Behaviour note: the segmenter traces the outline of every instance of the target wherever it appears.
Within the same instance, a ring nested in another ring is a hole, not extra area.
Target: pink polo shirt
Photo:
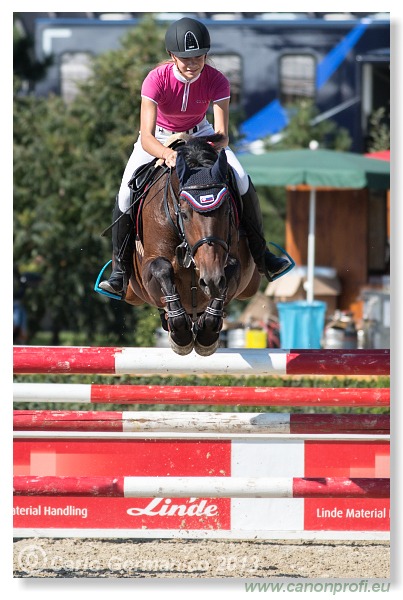
[[[228,80],[220,71],[206,64],[200,75],[190,82],[186,81],[178,71],[173,63],[166,63],[155,68],[148,74],[143,83],[140,96],[148,98],[157,104],[157,125],[171,131],[185,131],[192,128],[204,119],[210,102],[216,102],[230,97],[230,85]]]

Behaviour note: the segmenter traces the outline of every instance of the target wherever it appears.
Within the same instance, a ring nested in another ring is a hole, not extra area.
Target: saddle
[[[131,216],[134,223],[138,222],[136,228],[138,233],[141,229],[141,212],[139,209],[141,205],[141,201],[147,188],[157,177],[164,162],[162,159],[154,158],[151,161],[140,166],[136,169],[128,183],[128,187],[130,188],[130,200]],[[186,143],[186,139],[190,137],[185,134],[174,134],[163,144],[174,149],[180,145]]]
[[[152,179],[155,172],[156,166],[157,158],[155,158],[150,162],[142,165],[137,168],[133,174],[132,177],[128,183],[130,189],[131,203],[135,200],[136,196],[143,192],[148,182]]]

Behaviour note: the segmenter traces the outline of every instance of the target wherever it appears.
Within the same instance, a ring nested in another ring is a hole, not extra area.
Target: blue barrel
[[[280,325],[280,337],[281,347],[287,349],[320,349],[324,329],[327,304],[321,301],[314,301],[310,303],[306,301],[294,301],[285,303],[277,303]]]

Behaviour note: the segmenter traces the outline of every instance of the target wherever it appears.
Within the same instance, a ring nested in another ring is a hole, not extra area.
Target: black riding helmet
[[[180,58],[184,58],[201,56],[207,53],[210,49],[210,36],[208,31],[204,24],[191,18],[182,18],[171,25],[166,32],[165,43],[167,52],[171,53]]]

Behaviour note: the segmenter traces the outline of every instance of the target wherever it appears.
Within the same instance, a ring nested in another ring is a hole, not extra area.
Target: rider
[[[165,41],[166,49],[171,59],[153,69],[145,78],[141,91],[141,105],[140,134],[125,169],[113,213],[113,222],[119,219],[112,229],[113,260],[113,270],[109,279],[98,284],[101,289],[124,297],[128,281],[132,272],[132,259],[135,233],[130,213],[130,191],[128,184],[135,170],[156,157],[162,159],[168,167],[175,167],[177,151],[163,145],[166,139],[174,133],[185,132],[194,136],[205,136],[220,132],[224,137],[221,146],[225,147],[228,163],[232,166],[243,203],[243,217],[242,224],[246,232],[251,253],[258,268],[269,280],[285,271],[290,265],[288,260],[276,256],[267,249],[263,229],[262,216],[258,197],[251,181],[228,144],[228,132],[230,89],[229,81],[221,72],[206,63],[207,54],[210,49],[210,35],[204,24],[191,18],[182,18],[171,25],[166,32]],[[213,105],[214,127],[206,120],[206,113],[211,101]]]

